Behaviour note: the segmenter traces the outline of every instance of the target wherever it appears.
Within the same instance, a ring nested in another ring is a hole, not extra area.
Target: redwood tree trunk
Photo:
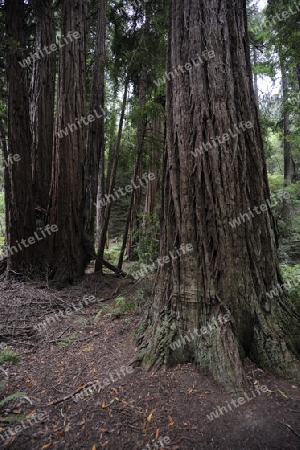
[[[35,52],[42,51],[44,56],[34,60],[30,91],[31,93],[31,100],[30,109],[32,133],[32,162],[33,192],[35,205],[47,211],[49,201],[49,194],[51,182],[52,153],[53,147],[54,113],[55,82],[56,72],[56,53],[43,51],[45,46],[49,47],[56,42],[56,30],[53,11],[52,0],[34,0],[32,2],[36,16],[36,35]]]
[[[25,56],[24,51],[26,47],[25,36],[25,15],[24,10],[25,6],[23,0],[10,0],[5,2],[6,16],[7,51],[8,108],[8,152],[12,155],[19,155],[19,161],[9,163],[7,153],[4,157],[7,163],[5,167],[5,196],[7,243],[8,247],[16,247],[17,253],[13,248],[8,261],[8,270],[21,271],[32,267],[31,263],[34,259],[34,246],[25,243],[24,247],[18,249],[17,244],[23,239],[27,240],[29,237],[33,237],[34,227],[34,210],[32,192],[31,159],[31,138],[29,114],[29,105],[27,75],[27,69],[20,65]]]
[[[60,50],[60,60],[56,117],[56,127],[52,173],[50,223],[57,225],[59,231],[51,234],[50,239],[49,261],[56,280],[63,284],[72,283],[74,279],[84,274],[86,262],[86,250],[84,244],[84,173],[86,124],[78,123],[81,117],[86,117],[85,110],[85,56],[86,0],[64,0],[62,4],[62,35],[66,37],[69,31],[79,33],[79,39],[73,39]],[[61,130],[68,130],[67,135],[61,137]]]
[[[106,4],[106,0],[100,0],[98,8],[97,33],[95,52],[90,104],[90,114],[94,114],[95,109],[101,116],[89,124],[85,166],[86,174],[85,222],[85,236],[86,246],[90,254],[94,254],[95,230],[95,222],[96,210],[95,203],[98,195],[100,200],[104,195],[104,117],[103,113],[104,99],[104,73],[105,51],[106,21],[105,8]],[[103,208],[99,201],[98,207],[99,207],[98,215],[99,221],[98,225],[102,226]]]
[[[255,214],[234,228],[228,222],[251,209],[266,204],[269,194],[265,161],[253,90],[246,20],[246,2],[242,0],[181,0],[171,0],[168,58],[168,72],[191,61],[207,49],[214,51],[216,57],[211,57],[182,74],[180,70],[167,84],[167,134],[164,167],[163,218],[161,230],[160,255],[165,256],[181,245],[191,244],[194,250],[175,258],[159,267],[152,305],[139,325],[136,336],[139,349],[135,361],[149,368],[194,361],[200,368],[228,387],[237,387],[246,382],[242,363],[245,356],[280,375],[298,378],[300,365],[294,357],[300,355],[299,340],[299,318],[282,292],[272,301],[265,294],[282,281],[279,271],[271,209]],[[220,315],[230,314],[230,320],[212,328],[209,333],[200,332],[200,327],[210,324]],[[202,145],[224,135],[223,143],[213,146],[196,157],[191,152]],[[173,351],[170,345],[173,341],[195,330],[194,338],[185,339],[186,343]],[[252,126],[239,133],[234,126],[251,121]]]

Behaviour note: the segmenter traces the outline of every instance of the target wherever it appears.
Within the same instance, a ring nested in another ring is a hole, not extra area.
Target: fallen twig
[[[58,404],[62,402],[67,400],[80,392],[84,389],[95,384],[94,380],[93,382],[89,382],[84,385],[78,389],[76,391],[61,398],[53,401],[47,404],[46,407],[47,407]]]
[[[292,431],[300,438],[300,434],[293,429],[290,425],[286,423],[287,424],[285,424],[287,428],[288,428]]]

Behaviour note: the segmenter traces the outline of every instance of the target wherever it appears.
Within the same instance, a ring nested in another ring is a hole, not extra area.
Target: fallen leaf
[[[205,397],[207,395],[204,393],[199,395],[201,397]]]
[[[61,432],[57,432],[56,435],[57,436],[61,437],[65,435],[65,432],[63,431],[59,431]]]
[[[107,441],[102,444],[102,448],[103,448],[110,442],[108,441]]]
[[[168,426],[170,427],[174,425],[175,423],[170,415],[169,417],[168,415],[169,422]]]
[[[46,449],[47,448],[52,444],[50,443],[48,444],[46,444],[42,446],[42,450]]]
[[[112,391],[116,394],[118,394],[118,392],[116,388],[111,388]]]
[[[295,389],[297,389],[297,386],[294,385],[290,386]]]
[[[15,409],[11,411],[15,414],[20,414],[21,413],[21,409]]]
[[[92,450],[96,450],[96,445],[93,445]]]
[[[278,391],[283,397],[287,398],[289,397],[285,395],[282,391],[278,389]]]
[[[108,430],[100,427],[97,429],[102,433],[106,433],[107,431]]]
[[[27,417],[29,417],[33,415],[34,413],[35,415],[36,410],[34,410],[32,411],[27,413],[26,416]]]
[[[108,406],[105,404],[105,401],[103,401],[101,406],[103,410],[104,409]]]
[[[155,437],[157,438],[155,439],[158,439],[160,433],[158,428],[156,431]]]
[[[71,427],[70,428],[70,424],[67,424],[64,431],[67,432],[69,431]]]
[[[147,420],[149,423],[151,421],[153,416],[152,412],[148,415]]]
[[[81,389],[81,388],[85,385],[82,384],[78,385],[77,390]]]

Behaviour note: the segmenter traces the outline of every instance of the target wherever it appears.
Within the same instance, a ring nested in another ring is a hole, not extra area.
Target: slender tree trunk
[[[138,242],[138,231],[140,224],[139,218],[142,195],[142,189],[134,189],[132,193],[133,201],[130,213],[131,217],[130,218],[128,234],[130,235],[127,244],[127,250],[128,260],[136,260],[138,256],[135,250],[135,248]],[[138,122],[137,129],[137,159],[138,163],[135,171],[133,180],[136,185],[139,185],[138,181],[142,176],[142,161],[141,156],[144,143],[147,122],[144,116],[144,111],[141,118]],[[139,107],[142,108],[146,105],[147,81],[147,69],[146,65],[143,65],[140,77],[139,86]]]
[[[246,2],[242,0],[181,0],[171,0],[168,58],[168,72],[191,61],[194,66],[183,74],[179,71],[167,84],[167,136],[164,165],[163,218],[161,232],[160,255],[170,259],[169,263],[160,261],[154,292],[154,301],[139,326],[136,337],[139,348],[134,361],[149,368],[193,361],[200,368],[228,387],[237,388],[246,382],[242,361],[246,356],[277,374],[299,379],[300,367],[294,355],[300,356],[299,337],[299,317],[282,291],[272,300],[266,295],[275,286],[282,284],[276,252],[273,220],[270,208],[267,203],[269,192],[263,146],[254,99],[246,18]],[[207,57],[196,67],[192,60],[205,51],[213,50],[216,57]],[[202,155],[193,156],[195,149],[206,143],[212,143]],[[249,213],[239,225],[229,221],[245,212]],[[184,345],[172,349],[171,344],[184,335]],[[264,211],[251,212],[262,204]],[[187,243],[192,246],[193,251],[187,251]]]
[[[56,281],[62,284],[71,283],[78,277],[83,275],[85,270],[87,250],[84,245],[84,214],[85,192],[84,173],[86,126],[78,119],[86,116],[85,111],[85,53],[86,31],[86,0],[64,0],[62,4],[62,36],[67,36],[69,32],[77,32],[80,36],[78,40],[74,38],[67,44],[61,48],[60,57],[57,104],[56,113],[56,128],[52,172],[50,221],[52,225],[57,225],[58,231],[50,235],[49,261]],[[62,137],[61,130],[67,130],[67,135]]]
[[[296,71],[298,83],[299,90],[300,92],[300,64],[297,64]]]
[[[132,211],[134,203],[135,198],[134,193],[134,189],[131,194],[130,204],[124,231],[122,245],[119,257],[118,266],[118,270],[122,270],[123,261],[126,247],[128,239],[130,224],[132,217]],[[142,151],[142,147],[140,147],[138,151],[134,169],[133,178],[133,180],[137,180],[137,175],[139,172],[140,168],[140,164]]]
[[[114,158],[110,174],[109,187],[108,192],[106,195],[106,204],[104,212],[103,223],[101,230],[101,234],[100,241],[97,254],[97,260],[95,266],[95,272],[102,271],[102,265],[101,261],[103,258],[106,241],[112,201],[115,199],[113,192],[115,186],[115,182],[118,162],[120,152],[121,140],[122,136],[125,113],[126,106],[127,102],[128,88],[129,81],[126,79],[125,83],[121,114],[120,116],[119,125],[118,135],[116,143]],[[103,202],[104,198],[100,199],[98,196],[97,202]]]
[[[288,140],[290,133],[290,119],[289,115],[290,115],[289,111],[287,107],[288,97],[288,80],[287,73],[285,69],[284,64],[281,59],[282,86],[283,94],[283,135],[284,157],[284,175],[285,185],[290,184],[292,179],[292,169],[291,148],[291,144]]]
[[[258,89],[258,75],[256,72],[253,74],[254,84],[254,94],[257,107],[258,107],[259,102]],[[257,50],[254,45],[253,48],[253,61],[255,67],[257,63]]]
[[[6,161],[5,168],[5,196],[6,218],[7,244],[11,251],[8,262],[8,270],[19,272],[25,269],[32,268],[31,264],[34,260],[34,245],[20,244],[22,240],[33,236],[34,228],[34,210],[32,192],[31,157],[31,145],[32,141],[30,129],[27,69],[18,64],[25,58],[24,50],[26,46],[25,37],[25,17],[23,0],[10,0],[5,2],[6,14],[6,30],[8,46],[7,51],[8,108],[8,151],[12,156],[19,155],[19,161],[8,162],[8,154],[4,155]]]
[[[100,200],[97,206],[100,209],[97,211],[95,206],[97,198],[103,198],[104,192],[104,116],[102,112],[104,103],[104,74],[105,52],[106,20],[105,10],[106,4],[106,0],[100,0],[98,9],[97,35],[94,62],[93,77],[91,89],[90,114],[94,115],[95,110],[102,116],[89,124],[86,157],[86,187],[85,210],[85,223],[84,227],[86,246],[90,255],[94,253],[95,216],[97,212],[97,227],[102,226],[103,210]]]
[[[52,0],[32,0],[32,4],[36,15],[36,32],[35,53],[42,52],[43,56],[34,60],[30,90],[31,96],[30,110],[32,134],[32,163],[33,193],[35,205],[46,211],[48,207],[51,178],[54,121],[54,105],[55,89],[56,67],[56,52],[49,53],[44,50],[45,46],[49,48],[51,44],[55,44],[56,40],[56,32]]]

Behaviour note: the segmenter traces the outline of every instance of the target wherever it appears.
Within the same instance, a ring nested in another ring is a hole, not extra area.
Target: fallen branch
[[[95,385],[95,382],[89,382],[87,383],[78,389],[76,391],[61,398],[53,401],[47,404],[46,407],[47,407],[58,404],[62,402],[67,400],[80,392],[84,389],[90,386]]]
[[[92,257],[110,270],[117,274],[118,275],[124,277],[122,278],[127,278],[131,277],[130,275],[114,266],[108,262],[102,259],[98,258],[95,254],[91,254]]]

